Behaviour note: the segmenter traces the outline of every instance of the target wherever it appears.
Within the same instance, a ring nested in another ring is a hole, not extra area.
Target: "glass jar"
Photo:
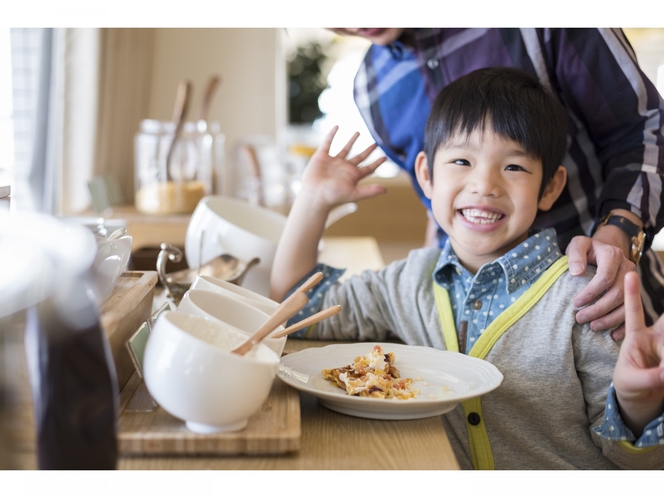
[[[219,189],[223,180],[225,136],[220,132],[218,123],[208,123],[202,120],[197,122],[185,122],[174,146],[169,165],[167,159],[174,135],[175,123],[153,120],[142,120],[139,133],[135,136],[135,205],[138,211],[147,214],[191,214],[201,199]]]
[[[288,214],[292,201],[289,188],[290,176],[288,166],[284,161],[284,155],[280,147],[268,135],[252,135],[235,144],[233,159],[232,195],[253,204],[259,205],[284,214]]]

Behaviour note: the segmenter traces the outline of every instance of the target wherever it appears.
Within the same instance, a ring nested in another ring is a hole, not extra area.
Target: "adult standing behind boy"
[[[328,136],[303,173],[302,188],[295,201],[276,252],[271,279],[272,298],[280,300],[314,272],[321,270],[326,277],[310,293],[310,305],[292,320],[297,321],[323,307],[339,303],[342,312],[299,334],[318,339],[382,341],[392,332],[405,342],[465,353],[492,362],[505,376],[499,388],[442,416],[443,423],[461,468],[544,469],[568,469],[663,468],[664,460],[664,319],[655,333],[643,332],[634,340],[631,326],[621,348],[612,340],[608,331],[592,332],[587,324],[578,324],[570,300],[594,275],[590,267],[583,276],[572,277],[557,243],[555,229],[532,228],[538,209],[547,212],[565,187],[566,170],[561,164],[565,149],[565,110],[534,77],[516,69],[492,68],[476,71],[448,85],[435,101],[425,131],[425,149],[416,159],[416,175],[423,192],[431,202],[433,215],[448,235],[442,248],[422,248],[376,272],[370,270],[339,284],[339,270],[317,264],[317,248],[328,214],[334,206],[384,193],[378,185],[358,185],[359,180],[371,174],[382,161],[358,168],[374,146],[351,159],[345,159],[357,135],[333,158],[328,153],[336,128]]]
[[[645,231],[645,251],[637,268],[642,284],[642,294],[649,324],[664,311],[664,272],[657,254],[648,248],[664,222],[662,175],[664,168],[664,141],[661,130],[664,123],[664,104],[655,87],[640,70],[633,50],[620,29],[457,29],[351,28],[332,31],[365,37],[373,42],[355,78],[355,101],[373,137],[389,158],[409,174],[417,194],[430,212],[430,204],[415,179],[415,159],[423,146],[425,123],[432,103],[442,87],[478,68],[502,66],[519,68],[535,76],[558,96],[567,110],[568,148],[563,164],[568,172],[567,187],[550,211],[537,215],[536,226],[557,228],[559,246],[569,255],[572,274],[582,274],[587,263],[598,265],[597,276],[574,300],[580,308],[607,290],[595,304],[582,310],[576,318],[581,323],[590,322],[594,331],[620,326],[624,319],[622,281],[638,253],[638,244],[631,258],[632,238]],[[617,215],[609,224],[599,227],[609,214]],[[439,244],[444,243],[444,234],[438,229]],[[617,339],[623,335],[621,326],[613,335]]]

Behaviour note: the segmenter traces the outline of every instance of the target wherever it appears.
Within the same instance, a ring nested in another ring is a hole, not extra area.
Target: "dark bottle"
[[[53,295],[28,310],[26,328],[26,352],[32,388],[37,438],[38,465],[40,469],[60,470],[115,469],[117,465],[117,437],[118,389],[116,373],[108,342],[100,325],[98,309],[83,279],[65,285]]]

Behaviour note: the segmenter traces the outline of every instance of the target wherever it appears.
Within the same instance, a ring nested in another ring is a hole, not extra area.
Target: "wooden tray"
[[[219,454],[224,455],[282,454],[300,449],[301,432],[300,419],[300,397],[297,391],[276,378],[270,394],[258,413],[251,417],[246,428],[240,431],[230,433],[198,434],[188,430],[184,422],[172,416],[153,403],[139,375],[135,373],[125,387],[121,394],[118,436],[119,451],[121,455],[175,455]]]
[[[157,280],[157,271],[126,271],[119,278],[113,293],[101,307],[101,324],[109,341],[115,364],[118,380],[118,384],[121,391],[134,373],[134,365],[125,344],[129,338],[151,314],[154,297],[154,291]]]

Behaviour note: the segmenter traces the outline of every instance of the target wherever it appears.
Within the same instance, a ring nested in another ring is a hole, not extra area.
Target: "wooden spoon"
[[[208,114],[210,105],[215,91],[221,80],[220,76],[212,76],[209,81],[202,100],[197,117],[197,121],[204,120],[202,121],[207,121]]]
[[[240,355],[243,355],[250,351],[253,347],[264,339],[280,325],[292,317],[306,305],[309,301],[304,292],[296,291],[284,301],[270,317],[251,337],[230,352]]]
[[[309,301],[305,293],[322,280],[323,276],[322,272],[317,272],[301,285],[297,290],[281,303],[275,311],[265,323],[246,341],[231,351],[232,352],[240,355],[244,355],[256,344],[264,339],[280,325],[288,320],[304,307]]]
[[[301,329],[312,325],[335,315],[341,311],[341,305],[334,305],[304,319],[292,325],[277,333],[270,336],[270,338],[281,338]]]
[[[259,206],[265,206],[265,202],[263,192],[263,182],[260,164],[259,162],[257,153],[253,145],[247,144],[243,144],[240,149],[243,150],[249,164],[251,176],[256,180],[258,197],[257,201]]]
[[[166,159],[166,166],[169,178],[170,180],[174,175],[171,174],[171,165],[173,153],[184,123],[188,108],[192,90],[192,84],[187,80],[183,80],[179,85],[177,90],[176,99],[172,120],[175,124],[175,128],[173,138],[169,147]]]
[[[318,272],[314,274],[297,289],[296,292],[300,291],[302,292],[306,292],[313,288],[317,284],[322,280],[323,276],[323,272]]]

